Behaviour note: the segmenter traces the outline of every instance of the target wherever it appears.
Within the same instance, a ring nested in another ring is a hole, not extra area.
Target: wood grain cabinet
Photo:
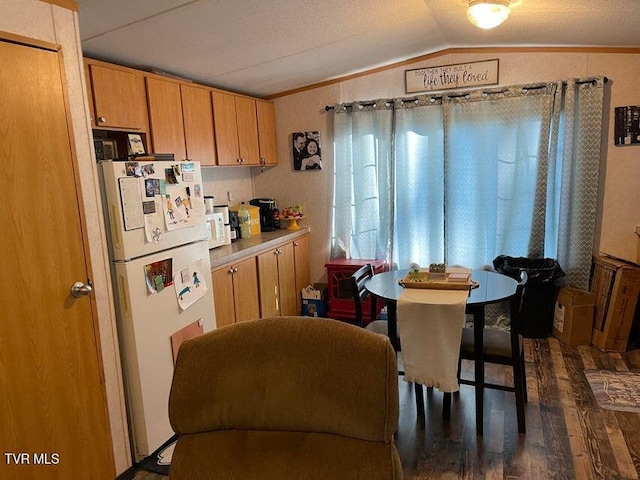
[[[255,103],[253,99],[215,90],[212,93],[215,127],[215,136],[218,158],[218,165],[260,165],[257,119]]]
[[[178,161],[185,159],[198,161],[203,165],[216,165],[216,157],[212,103],[210,90],[204,87],[192,86],[147,76],[146,81],[151,133],[154,152],[159,153],[173,153]]]
[[[88,66],[93,104],[92,112],[95,112],[95,128],[104,129],[122,129],[136,131],[148,131],[148,118],[145,87],[143,74],[134,70],[86,60]]]
[[[197,86],[181,85],[182,108],[184,127],[184,133],[187,158],[198,161],[203,165],[216,165],[217,159],[214,131],[213,109],[210,89]]]
[[[177,162],[187,158],[181,96],[180,84],[150,77],[145,77],[148,103],[151,136],[153,152],[158,153],[173,153]]]
[[[256,109],[258,130],[259,146],[260,163],[267,165],[278,165],[278,160],[277,153],[276,132],[275,109],[273,102],[259,100],[255,100]]]
[[[231,264],[226,265],[212,271],[212,285],[214,298],[217,328],[235,323],[260,318],[258,286],[258,278],[255,257],[251,258]]]
[[[301,290],[308,286],[310,283],[310,272],[309,249],[309,236],[305,235],[293,241],[295,272],[296,307],[297,315],[302,312]]]
[[[260,303],[261,317],[297,315],[297,310],[295,273],[294,250],[293,243],[289,242],[273,249],[267,251],[257,256],[259,280]]]

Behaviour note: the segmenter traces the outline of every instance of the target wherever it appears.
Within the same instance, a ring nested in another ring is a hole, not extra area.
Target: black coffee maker
[[[280,224],[279,220],[276,216],[275,200],[267,198],[258,198],[250,200],[249,204],[260,208],[260,224],[262,232],[270,232],[280,228]]]

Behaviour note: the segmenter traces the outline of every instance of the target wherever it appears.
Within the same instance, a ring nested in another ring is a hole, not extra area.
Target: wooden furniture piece
[[[527,274],[523,271],[515,293],[509,298],[510,316],[510,330],[484,329],[484,337],[480,339],[476,332],[480,329],[464,328],[462,336],[460,358],[477,361],[479,355],[482,364],[481,373],[484,374],[484,364],[491,363],[511,366],[513,371],[513,386],[485,382],[483,377],[470,380],[460,378],[460,366],[458,370],[459,383],[476,386],[476,395],[482,395],[483,388],[498,389],[515,393],[518,431],[522,434],[526,433],[524,405],[527,400],[526,373],[525,368],[523,341],[520,319]],[[483,410],[476,410],[476,425],[483,423]],[[481,345],[481,352],[476,348],[477,344]]]
[[[361,267],[367,264],[371,264],[375,274],[388,270],[388,264],[383,260],[349,259],[337,259],[326,263],[328,283],[328,296],[329,304],[328,317],[351,322],[356,322],[356,307],[354,301],[351,276]],[[366,303],[362,306],[362,312],[363,318],[368,318],[370,314],[370,304]],[[379,309],[374,315],[379,315]]]
[[[278,164],[274,104],[270,101],[233,93],[184,80],[142,71],[97,60],[85,58],[84,62],[90,113],[95,136],[117,140],[118,158],[127,156],[127,133],[139,133],[148,153],[173,153],[178,161],[186,159],[198,161],[204,166],[220,165],[269,166]]]
[[[517,281],[507,276],[490,271],[480,270],[472,270],[472,280],[478,283],[478,287],[471,290],[467,302],[466,312],[472,314],[474,318],[474,337],[476,348],[474,357],[476,390],[476,412],[483,412],[484,366],[482,359],[482,351],[479,347],[483,344],[484,332],[484,310],[486,305],[504,301],[516,293]],[[364,284],[369,292],[386,301],[389,337],[393,344],[397,337],[397,301],[405,288],[397,282],[407,276],[409,269],[378,273]],[[476,421],[477,435],[482,435],[483,429],[482,418],[477,416]],[[449,400],[445,394],[443,413],[443,417],[448,418],[447,405]],[[400,348],[396,341],[394,347],[396,351]]]
[[[260,159],[257,119],[255,100],[250,98],[214,90],[212,92],[216,140],[218,151],[218,165],[260,165]]]
[[[276,243],[270,242],[268,247],[261,248],[253,238],[249,239],[251,254],[244,256],[238,255],[238,243],[227,247],[234,252],[232,256],[235,260],[217,264],[212,269],[212,281],[216,318],[216,323],[218,327],[260,317],[296,315],[300,313],[302,308],[300,291],[309,285],[309,266],[308,233],[291,240]],[[214,252],[223,252],[227,246],[217,248]]]
[[[276,136],[275,105],[271,102],[256,100],[256,108],[259,144],[260,163],[263,165],[276,165],[278,162]]]
[[[399,409],[398,378],[394,352],[388,339],[343,322],[305,317],[275,317],[246,322],[210,332],[185,342],[180,349],[174,374],[169,403],[170,422],[179,436],[171,461],[171,480],[230,478],[278,480],[300,479],[313,480],[397,480],[402,478],[402,465],[392,438],[398,426]]]
[[[148,120],[145,87],[143,73],[127,68],[95,61],[87,61],[90,77],[92,98],[95,115],[95,128],[104,129],[123,129],[133,131],[148,131]]]
[[[283,245],[257,255],[260,298],[260,311],[262,317],[269,317],[279,315],[288,316],[297,314],[296,296],[300,296],[300,291],[296,291],[293,242]]]
[[[258,285],[258,277],[255,256],[244,260],[225,265],[212,270],[212,284],[216,317],[216,326],[219,327],[260,317]]]

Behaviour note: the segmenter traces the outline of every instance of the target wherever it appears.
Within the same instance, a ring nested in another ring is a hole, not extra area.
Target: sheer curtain
[[[395,100],[395,109],[388,103],[375,102],[377,107],[355,103],[351,109],[337,105],[334,124],[336,178],[334,197],[334,228],[332,257],[388,259],[405,269],[412,261],[424,265],[440,261],[477,268],[488,265],[499,255],[557,258],[571,282],[582,288],[588,287],[596,215],[603,105],[603,77],[540,84],[487,89]]]
[[[393,206],[392,177],[392,152],[393,101],[380,100],[373,102],[357,103],[336,106],[334,110],[334,143],[335,155],[333,221],[331,245],[331,258],[342,258],[385,259],[390,258],[391,234],[391,210]]]
[[[392,252],[392,260],[401,268],[406,268],[413,262],[423,265],[444,262],[445,242],[444,229],[445,225],[444,192],[444,154],[442,97],[422,96],[412,100],[396,100],[395,157],[395,199],[394,232]]]

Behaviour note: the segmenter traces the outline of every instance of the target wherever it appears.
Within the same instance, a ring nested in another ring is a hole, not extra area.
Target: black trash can
[[[553,320],[557,291],[556,280],[565,275],[557,260],[551,258],[533,259],[522,257],[512,257],[501,255],[494,259],[493,264],[496,271],[519,280],[520,271],[524,270],[528,274],[523,300],[521,319],[522,335],[528,338],[544,338],[550,336],[552,332]]]

